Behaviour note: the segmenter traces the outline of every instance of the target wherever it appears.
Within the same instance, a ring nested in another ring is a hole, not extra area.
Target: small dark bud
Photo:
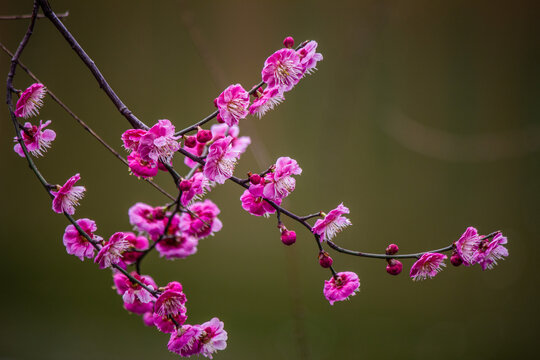
[[[397,275],[401,273],[402,272],[403,264],[399,261],[395,259],[390,259],[386,268],[387,273],[391,275]]]
[[[196,146],[196,137],[194,136],[187,136],[184,141],[184,143],[185,147],[190,148],[192,148]]]
[[[386,254],[388,255],[392,255],[396,254],[399,250],[399,247],[395,244],[390,244],[386,249]]]
[[[281,236],[281,240],[285,245],[289,246],[295,243],[296,241],[296,235],[295,231],[290,231],[286,229],[282,231]]]
[[[191,182],[188,180],[182,180],[179,185],[179,189],[182,191],[188,191],[191,187]]]
[[[249,179],[250,179],[251,184],[256,185],[260,183],[261,181],[261,176],[258,174],[252,174]]]
[[[461,265],[463,262],[462,258],[456,253],[453,253],[451,257],[450,261],[452,264],[452,265],[456,266],[456,267]]]
[[[283,40],[283,44],[285,48],[292,48],[294,45],[294,41],[293,37],[288,36]]]
[[[211,140],[213,136],[212,137],[212,132],[209,130],[199,130],[197,133],[197,140],[199,143],[203,143],[203,144]]]
[[[321,251],[319,254],[319,262],[320,266],[324,268],[328,268],[333,264],[333,260],[326,251]]]

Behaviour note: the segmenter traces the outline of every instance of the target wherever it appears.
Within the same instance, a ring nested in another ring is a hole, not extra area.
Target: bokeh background
[[[287,94],[287,100],[261,120],[253,118],[242,121],[241,131],[255,142],[236,168],[237,175],[266,168],[279,155],[296,158],[304,171],[286,205],[300,215],[333,208],[341,202],[350,208],[353,225],[335,240],[344,247],[381,253],[390,242],[399,243],[402,253],[437,248],[454,241],[471,224],[484,233],[500,229],[508,236],[510,256],[492,271],[450,266],[434,279],[415,284],[406,276],[412,261],[405,262],[404,273],[397,277],[386,275],[384,262],[334,254],[336,269],[356,271],[362,280],[361,292],[349,301],[329,306],[321,291],[329,273],[319,267],[313,238],[291,221],[285,223],[300,234],[294,247],[282,246],[274,220],[252,217],[240,208],[241,188],[229,183],[212,191],[210,198],[220,206],[224,229],[214,237],[201,241],[197,256],[171,262],[151,254],[142,267],[161,284],[177,279],[183,283],[188,299],[189,322],[200,323],[218,315],[229,334],[228,349],[216,355],[215,359],[420,359],[493,359],[533,355],[538,349],[538,261],[540,146],[540,46],[536,2],[450,1],[105,1],[50,1],[56,12],[71,11],[65,22],[125,103],[148,125],[167,117],[180,129],[214,111],[212,101],[228,84],[241,83],[248,89],[259,80],[264,59],[280,47],[284,36],[317,40],[324,57],[317,72]],[[2,275],[0,359],[174,359],[165,347],[169,337],[143,325],[139,317],[123,311],[121,298],[113,291],[110,272],[66,254],[61,238],[67,221],[50,210],[50,200],[24,162],[12,150],[13,129],[5,109],[1,113],[1,255],[0,270]],[[59,184],[78,171],[88,191],[75,215],[95,219],[102,237],[130,228],[126,210],[138,200],[157,206],[167,201],[160,193],[134,177],[48,97],[40,118],[51,119],[58,136],[47,156],[36,161],[48,181]],[[120,152],[120,134],[128,127],[85,67],[47,20],[39,20],[22,60],[61,99]],[[0,21],[0,41],[14,50],[27,27],[27,21]],[[0,15],[30,13],[31,0],[0,2]],[[15,86],[25,88],[32,82],[19,68]],[[170,178],[162,173],[155,180],[173,192]],[[0,54],[0,71],[8,73],[9,57]],[[185,171],[179,158],[175,167]]]

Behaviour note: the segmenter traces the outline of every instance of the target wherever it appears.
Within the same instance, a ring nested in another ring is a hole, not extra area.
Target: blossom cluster
[[[131,174],[147,180],[157,175],[160,170],[172,173],[178,195],[173,203],[156,207],[138,201],[128,209],[128,217],[133,231],[114,232],[107,241],[97,234],[96,221],[87,218],[71,219],[87,188],[75,184],[82,178],[78,173],[69,178],[64,185],[46,185],[52,197],[53,212],[66,214],[72,223],[66,227],[62,240],[67,252],[83,260],[92,259],[100,269],[111,268],[115,287],[127,311],[141,316],[144,324],[169,335],[168,350],[181,356],[202,355],[211,359],[215,351],[226,349],[227,335],[223,322],[216,317],[202,324],[187,325],[187,299],[181,282],[173,281],[160,288],[151,276],[140,274],[140,264],[144,257],[154,249],[166,260],[183,259],[197,253],[199,241],[220,231],[223,225],[218,216],[221,210],[213,201],[204,198],[215,186],[231,179],[245,188],[240,200],[242,208],[251,215],[268,217],[276,213],[281,241],[288,247],[297,241],[296,231],[288,229],[280,219],[283,212],[310,230],[319,248],[318,258],[320,266],[331,271],[333,276],[323,284],[323,295],[331,306],[355,295],[360,289],[360,277],[352,271],[336,272],[333,267],[333,260],[322,246],[329,246],[343,252],[348,252],[333,243],[334,238],[353,223],[347,216],[351,211],[342,203],[327,213],[321,211],[301,218],[281,207],[282,201],[296,189],[296,176],[302,175],[302,169],[296,160],[287,156],[280,157],[262,173],[248,173],[246,179],[233,178],[236,163],[252,141],[248,136],[240,136],[240,121],[250,114],[260,118],[285,100],[284,94],[292,89],[307,75],[312,74],[323,57],[317,50],[317,42],[308,40],[293,50],[294,40],[289,36],[283,41],[284,47],[267,57],[261,72],[263,86],[257,85],[248,92],[239,84],[230,85],[214,100],[216,124],[203,130],[206,119],[178,133],[171,120],[161,119],[151,127],[126,130],[121,136],[123,146],[129,153],[127,160]],[[453,250],[450,262],[456,266],[463,264],[468,267],[478,263],[483,270],[490,269],[508,255],[507,240],[500,231],[483,237],[471,226],[449,247],[439,252],[422,252],[417,254],[397,255],[399,248],[396,244],[389,244],[384,255],[347,251],[356,255],[387,259],[386,271],[393,276],[402,273],[403,265],[397,258],[417,258],[410,270],[409,276],[415,281],[434,277],[441,271],[448,257],[440,252]],[[27,122],[20,126],[20,136],[16,137],[14,151],[23,158],[28,151],[35,156],[43,155],[57,135],[54,131],[46,128],[52,121],[40,121],[38,126]],[[25,118],[37,115],[46,93],[45,85],[37,83],[20,93],[14,116]],[[173,168],[173,157],[179,152],[184,154],[184,163],[190,170],[186,177],[179,176]],[[306,221],[317,218],[312,226]],[[195,135],[186,135],[193,130],[197,130]]]

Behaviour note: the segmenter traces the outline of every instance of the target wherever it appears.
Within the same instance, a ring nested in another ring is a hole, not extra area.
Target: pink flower
[[[194,215],[186,212],[181,215],[181,224],[183,231],[200,239],[208,236],[222,229],[222,222],[216,217],[220,212],[219,208],[212,201],[207,199],[203,202],[195,202],[189,209]]]
[[[314,41],[310,41],[303,47],[297,51],[297,53],[301,60],[300,62],[302,66],[304,74],[312,74],[316,70],[317,70],[316,66],[318,61],[324,60],[322,54],[316,52],[318,44]]]
[[[228,125],[231,126],[238,124],[239,120],[245,118],[248,114],[247,109],[249,105],[249,93],[239,84],[228,86],[216,99],[215,103],[219,111],[220,118]]]
[[[126,241],[128,241],[131,249],[132,248],[135,250],[144,250],[148,249],[149,245],[148,239],[144,236],[138,236],[131,232],[123,232],[126,236]],[[138,258],[142,256],[142,253],[137,251],[126,251],[123,255],[123,261],[128,265],[132,264],[136,262]]]
[[[203,331],[200,325],[184,325],[177,331],[172,333],[169,341],[167,346],[170,351],[180,355],[184,357],[188,357],[195,354],[197,354],[201,351],[200,345],[199,338]]]
[[[243,194],[240,198],[242,205],[243,209],[247,211],[251,214],[257,216],[263,216],[267,217],[271,214],[276,212],[275,208],[273,207],[266,201],[261,197],[257,197],[252,194],[249,190],[245,190]],[[281,198],[274,201],[277,205],[281,205]]]
[[[249,113],[257,115],[259,119],[267,112],[272,109],[283,101],[284,101],[284,97],[277,87],[272,88],[268,87],[264,91],[261,96],[257,98],[249,108]]]
[[[44,125],[41,119],[40,122],[40,126],[35,126],[28,122],[24,123],[24,128],[28,131],[21,130],[20,133],[28,151],[34,156],[42,156],[45,151],[50,147],[50,143],[55,139],[56,133],[51,129],[42,130],[52,122],[50,120],[46,121]],[[13,140],[18,143],[14,145],[14,150],[20,157],[26,157],[22,148],[18,141],[16,136]]]
[[[463,262],[465,266],[469,266],[474,264],[473,259],[474,254],[481,242],[480,238],[477,231],[474,227],[468,227],[460,238],[455,244],[455,248],[456,252]]]
[[[332,239],[336,234],[340,232],[346,227],[352,225],[351,221],[349,219],[342,216],[344,214],[348,214],[350,210],[341,203],[337,208],[332,210],[322,219],[318,219],[312,229],[312,233],[319,235],[321,242]]]
[[[215,317],[211,319],[211,320],[200,325],[202,332],[199,336],[198,340],[201,345],[201,354],[206,357],[212,359],[212,354],[219,350],[224,350],[227,346],[226,342],[228,338],[227,333],[224,329],[224,323]]]
[[[27,118],[31,116],[35,116],[39,113],[39,109],[43,104],[42,100],[46,93],[46,89],[44,85],[40,83],[34,83],[23,92],[18,100],[16,104],[15,115],[19,117]]]
[[[147,134],[147,131],[142,129],[128,129],[122,134],[121,138],[124,144],[124,148],[127,150],[132,151],[137,151],[140,141],[143,136]]]
[[[211,127],[211,131],[213,136],[214,141],[227,136],[231,136],[233,138],[232,145],[232,150],[236,151],[240,154],[244,153],[251,142],[250,137],[246,136],[239,137],[239,127],[236,125],[230,127],[226,124],[216,124]]]
[[[122,254],[130,247],[130,243],[126,239],[126,235],[122,232],[117,232],[111,236],[109,240],[99,251],[97,255],[94,260],[94,262],[99,264],[100,269],[110,267],[115,264],[119,264],[122,259]]]
[[[190,187],[186,190],[183,190],[181,198],[181,202],[182,206],[187,207],[193,200],[197,200],[206,194],[207,191],[211,190],[210,181],[206,178],[204,174],[200,172],[196,172],[190,179],[184,180],[181,182],[181,186]]]
[[[336,277],[333,277],[329,280],[325,281],[323,292],[326,298],[332,306],[336,301],[348,300],[349,296],[354,296],[355,292],[359,291],[360,283],[358,276],[353,272],[339,272]]]
[[[294,159],[287,157],[279,157],[276,163],[273,170],[264,177],[264,181],[257,184],[251,184],[249,190],[256,197],[261,196],[273,201],[281,200],[290,194],[295,188],[295,179],[291,176],[301,174],[302,170]]]
[[[92,243],[87,240],[87,238],[80,234],[74,225],[71,224],[66,227],[63,238],[63,242],[66,248],[68,254],[77,256],[82,262],[86,256],[86,258],[93,258],[95,249]],[[96,223],[92,220],[84,218],[76,221],[76,222],[85,233],[92,239],[97,242],[103,239],[99,236],[93,234],[97,229]]]
[[[156,244],[156,249],[159,253],[161,257],[164,257],[169,260],[180,258],[180,259],[185,258],[196,253],[197,251],[198,241],[197,237],[190,234],[181,234],[174,236],[169,236],[164,238]]]
[[[174,154],[180,147],[177,141],[178,137],[174,136],[175,128],[169,120],[163,119],[149,129],[147,133],[140,138],[139,145],[137,150],[143,160],[148,161],[152,160],[156,162],[159,160],[169,164]]]
[[[209,148],[209,152],[205,162],[203,171],[205,176],[210,180],[215,181],[220,184],[222,184],[233,175],[234,168],[238,159],[239,155],[238,151],[232,149],[232,142],[233,138],[229,136],[215,141]]]
[[[145,326],[151,327],[155,326],[154,324],[153,313],[151,312],[147,312],[142,315],[142,319]]]
[[[188,147],[184,146],[184,150],[198,157],[202,156],[206,147],[206,145],[202,143],[196,142],[196,145],[193,147]],[[185,155],[184,160],[185,165],[189,167],[190,168],[192,168],[199,164],[199,163],[193,160],[186,156]]]
[[[262,72],[262,80],[271,88],[277,87],[281,93],[291,90],[299,81],[303,75],[303,69],[300,58],[294,49],[280,49],[266,59]]]
[[[155,313],[161,316],[166,317],[170,315],[175,315],[186,312],[185,304],[187,300],[185,295],[182,290],[182,285],[177,282],[173,282],[168,284],[164,292],[160,295],[156,301],[155,306]]]
[[[78,205],[79,200],[82,198],[85,191],[86,190],[84,186],[73,186],[82,177],[77,173],[69,179],[67,181],[64,185],[58,188],[58,191],[49,191],[54,197],[52,204],[52,208],[54,212],[59,213],[65,212],[70,215],[72,215],[76,212],[74,206]]]
[[[153,311],[154,302],[143,303],[141,302],[136,298],[133,303],[128,303],[124,302],[123,305],[126,310],[133,313],[141,315]]]
[[[183,312],[175,315],[171,315],[170,317],[166,316],[161,316],[155,313],[152,314],[153,323],[157,328],[160,331],[164,333],[171,333],[176,332],[177,327],[175,323],[171,320],[171,316],[179,325],[183,325],[187,319],[187,315]]]
[[[133,151],[127,158],[129,168],[132,174],[138,177],[141,177],[145,179],[151,178],[157,175],[158,171],[159,171],[157,162],[151,159],[147,160],[143,160],[139,153],[137,151]]]
[[[415,281],[423,280],[427,278],[432,278],[437,275],[438,271],[442,271],[442,267],[447,266],[442,262],[448,257],[442,254],[436,253],[424,253],[419,260],[416,261],[411,268],[410,273],[410,277]]]
[[[155,208],[149,205],[139,202],[132,206],[128,211],[130,224],[134,226],[139,231],[146,232],[150,235],[151,239],[156,240],[164,232],[166,217],[162,207],[157,207]]]
[[[132,304],[138,301],[141,303],[149,303],[153,301],[153,297],[151,293],[141,286],[140,284],[134,283],[125,275],[119,272],[113,275],[113,280],[118,294],[122,296],[123,301],[128,304]],[[157,289],[157,285],[151,277],[147,275],[140,275],[135,272],[131,272],[131,276],[142,283],[148,288],[153,291]]]
[[[502,233],[497,233],[492,240],[486,239],[481,242],[478,248],[475,252],[473,256],[473,262],[481,265],[482,270],[491,269],[497,264],[497,260],[503,259],[509,255],[508,251],[503,245],[507,243],[507,238],[502,235]]]

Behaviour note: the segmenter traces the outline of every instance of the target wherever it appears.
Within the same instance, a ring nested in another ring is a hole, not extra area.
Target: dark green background
[[[311,235],[288,220],[286,225],[298,231],[298,242],[288,249],[280,243],[274,220],[252,217],[240,208],[241,189],[230,182],[215,189],[210,196],[222,209],[223,230],[212,238],[201,241],[198,254],[182,261],[165,261],[152,254],[142,266],[160,285],[176,279],[183,283],[188,299],[189,322],[200,323],[218,315],[229,334],[228,349],[216,355],[216,359],[421,359],[495,359],[533,355],[538,337],[538,240],[540,151],[540,53],[537,10],[532,2],[454,1],[186,1],[55,1],[50,3],[57,12],[71,11],[65,22],[128,107],[148,125],[167,117],[180,129],[213,111],[212,101],[228,84],[241,83],[246,88],[259,81],[263,60],[279,47],[284,36],[317,40],[324,57],[316,74],[302,81],[279,107],[259,121],[253,118],[241,121],[242,133],[254,138],[253,151],[244,155],[234,174],[263,169],[278,156],[294,157],[304,170],[285,206],[300,214],[330,210],[342,201],[350,208],[353,225],[335,240],[345,247],[380,253],[392,241],[405,252],[437,248],[454,241],[471,224],[484,233],[500,229],[508,236],[510,256],[492,271],[449,267],[435,279],[416,284],[406,276],[412,262],[405,262],[404,274],[394,278],[386,274],[383,261],[334,255],[337,270],[358,272],[363,290],[349,301],[330,306],[322,294],[323,281],[330,275],[317,264],[317,251]],[[51,211],[50,200],[24,162],[12,150],[13,128],[4,109],[1,118],[2,255],[0,265],[2,277],[0,357],[6,359],[174,359],[165,347],[169,337],[142,325],[140,318],[123,311],[121,299],[112,289],[110,272],[66,254],[61,239],[67,220]],[[130,228],[126,210],[138,200],[158,206],[166,201],[162,195],[134,177],[48,97],[40,116],[51,120],[58,137],[50,151],[36,162],[50,183],[61,183],[78,171],[88,191],[75,216],[95,219],[102,237]],[[47,20],[40,20],[22,59],[70,108],[120,151],[120,135],[129,125],[108,100],[86,68]],[[0,41],[14,50],[27,27],[27,21],[1,21]],[[0,14],[30,13],[32,1],[1,1]],[[23,89],[32,82],[20,69],[14,85]],[[172,191],[170,178],[163,173],[155,180]],[[0,55],[0,71],[7,75],[10,59]],[[191,36],[184,24],[192,23]],[[175,167],[184,170],[178,158]]]

